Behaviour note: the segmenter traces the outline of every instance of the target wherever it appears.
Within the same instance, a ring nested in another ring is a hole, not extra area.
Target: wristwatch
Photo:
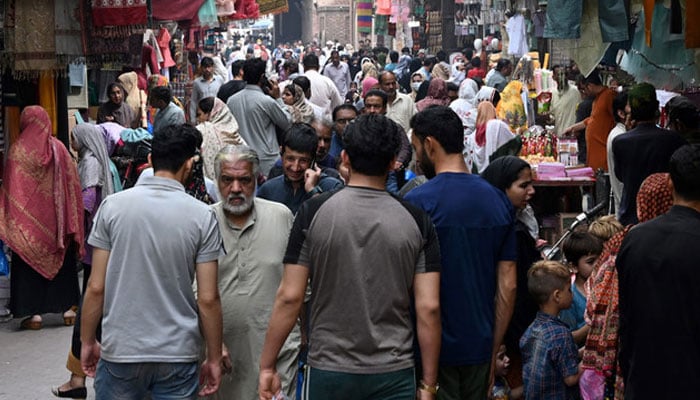
[[[320,186],[315,186],[313,189],[306,193],[311,197],[317,194],[323,193],[323,191]]]
[[[425,391],[434,395],[437,395],[437,393],[439,389],[439,382],[434,385],[430,385],[426,384],[423,380],[420,380],[419,384],[418,389],[421,390]]]

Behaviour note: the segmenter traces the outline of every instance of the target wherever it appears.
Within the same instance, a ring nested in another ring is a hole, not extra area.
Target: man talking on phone
[[[267,181],[258,190],[257,196],[264,199],[283,203],[295,214],[304,201],[318,194],[334,190],[343,186],[343,182],[322,172],[320,167],[314,164],[318,142],[318,137],[314,129],[311,125],[300,123],[294,123],[285,133],[282,145],[280,146],[283,174]]]

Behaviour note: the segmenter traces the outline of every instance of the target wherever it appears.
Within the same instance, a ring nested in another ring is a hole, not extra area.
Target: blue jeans
[[[104,400],[141,400],[150,392],[152,400],[169,399],[196,399],[198,386],[198,362],[186,363],[114,363],[101,359],[98,364],[94,385],[97,399]]]
[[[416,396],[416,384],[415,371],[413,367],[393,372],[374,374],[356,374],[327,371],[309,367],[305,378],[302,399],[307,400],[325,399],[344,400],[368,400],[372,399],[393,400],[414,400]]]

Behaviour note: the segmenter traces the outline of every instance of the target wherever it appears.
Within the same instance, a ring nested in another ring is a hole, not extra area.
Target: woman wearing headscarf
[[[473,133],[475,128],[477,111],[475,103],[475,100],[478,89],[477,83],[471,79],[464,79],[460,85],[458,93],[458,99],[454,100],[450,105],[450,108],[461,118],[463,125],[465,138]]]
[[[590,328],[583,351],[583,373],[580,384],[581,389],[589,395],[601,396],[609,393],[611,398],[622,399],[623,387],[617,356],[618,352],[619,314],[618,277],[615,262],[623,240],[633,226],[630,225],[607,241],[589,279],[586,283],[588,295],[585,317]],[[636,199],[639,224],[648,221],[668,212],[673,204],[673,193],[668,184],[669,178],[668,173],[655,173],[646,178],[640,187]]]
[[[108,153],[103,134],[97,126],[84,123],[76,126],[72,131],[71,146],[79,155],[78,171],[82,188],[83,207],[85,215],[85,232],[91,232],[92,222],[103,199],[115,192]],[[51,390],[56,397],[83,398],[87,396],[85,381],[86,376],[81,367],[80,360],[81,345],[80,338],[80,319],[78,316],[73,331],[71,345],[66,366],[71,373],[70,380],[59,387]],[[83,280],[83,290],[85,290],[91,272],[92,248],[87,244],[87,237],[84,244],[86,252],[82,259],[84,275]]]
[[[47,112],[41,106],[31,106],[24,109],[20,118],[20,136],[10,148],[6,162],[0,194],[0,238],[12,251],[12,265],[10,310],[15,317],[30,316],[21,322],[22,329],[42,329],[41,314],[64,312],[64,324],[73,325],[75,313],[66,311],[77,305],[80,296],[76,265],[77,256],[83,253],[84,221],[80,181],[77,169],[64,145],[52,136],[52,129]]]
[[[145,92],[139,89],[138,84],[138,74],[134,71],[120,74],[116,81],[121,84],[126,93],[125,98],[126,103],[131,107],[134,116],[134,120],[129,128],[146,127],[146,117],[145,113],[147,101]]]
[[[421,86],[421,85],[424,81],[424,75],[417,71],[411,74],[410,81],[410,85],[411,91],[410,95],[412,100],[416,101],[418,92]]]
[[[312,107],[307,103],[303,89],[298,85],[293,83],[286,86],[281,96],[283,101],[286,105],[292,117],[292,123],[305,123],[310,124],[314,118],[314,112]]]
[[[512,133],[507,124],[496,118],[496,111],[494,107],[490,102],[484,101],[478,105],[475,132],[474,134],[467,137],[467,142],[465,151],[468,152],[465,160],[469,169],[475,173],[482,173],[493,159],[506,155],[515,155],[519,153],[522,145],[520,137]]]
[[[528,128],[527,119],[527,115],[525,109],[523,98],[523,83],[518,80],[512,80],[505,87],[501,94],[501,98],[496,107],[497,117],[507,123],[513,133],[519,133]]]
[[[479,90],[476,96],[476,105],[484,101],[487,101],[493,104],[494,107],[497,107],[499,103],[501,98],[499,92],[495,88],[487,86],[482,86]]]
[[[126,128],[131,128],[134,120],[134,113],[132,109],[126,101],[127,93],[123,86],[119,82],[114,82],[108,85],[107,90],[109,100],[98,108],[97,123],[114,122]]]
[[[219,150],[228,144],[235,145],[246,145],[245,141],[239,134],[239,126],[235,118],[223,101],[215,97],[208,97],[200,101],[197,112],[198,123],[197,128],[202,134],[203,139],[202,146],[203,171],[204,176],[212,180],[215,180],[214,161],[215,157]]]
[[[515,305],[513,315],[504,339],[507,354],[511,361],[511,366],[507,377],[512,390],[522,385],[522,361],[519,346],[519,339],[536,316],[538,307],[529,294],[527,287],[527,274],[529,269],[534,262],[541,260],[541,255],[537,248],[537,242],[539,238],[538,223],[531,207],[528,203],[536,191],[532,184],[532,173],[530,164],[518,157],[512,156],[504,156],[493,161],[480,175],[491,184],[505,193],[515,209],[516,215],[516,223],[515,227],[517,247],[517,257],[516,261],[517,275],[517,289]]]
[[[430,80],[428,88],[427,96],[416,103],[416,107],[419,112],[432,105],[438,105],[447,106],[450,102],[450,98],[448,97],[447,84],[443,79],[438,78],[434,78]]]

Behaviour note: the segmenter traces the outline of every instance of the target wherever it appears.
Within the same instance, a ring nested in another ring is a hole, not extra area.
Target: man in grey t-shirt
[[[155,398],[174,396],[180,399],[193,399],[215,393],[220,383],[222,352],[222,324],[221,307],[217,285],[218,257],[221,251],[221,238],[214,211],[185,192],[183,184],[189,180],[201,135],[193,126],[182,125],[169,127],[154,133],[151,159],[156,175],[145,178],[133,188],[107,197],[98,211],[88,242],[94,248],[92,270],[83,302],[81,334],[81,363],[86,374],[95,378],[96,399],[143,398],[149,393]],[[207,356],[198,375],[197,364],[203,335]],[[97,343],[94,333],[102,315],[102,341]],[[192,286],[195,276],[199,285],[196,300]],[[204,382],[198,391],[199,381]]]
[[[440,259],[435,229],[426,213],[392,196],[384,190],[388,171],[393,168],[400,139],[399,126],[381,115],[362,115],[344,131],[345,148],[341,154],[342,163],[351,170],[348,186],[338,191],[323,193],[304,202],[295,218],[286,252],[284,274],[277,294],[260,360],[259,394],[262,399],[270,399],[281,390],[275,365],[277,356],[301,309],[308,278],[311,283],[308,317],[309,334],[308,371],[304,390],[310,399],[415,399],[417,388],[421,399],[433,399],[437,391],[437,363],[440,346],[439,295]],[[421,350],[422,378],[416,386],[414,363],[414,327],[411,316],[411,305],[415,305],[417,341]]]

